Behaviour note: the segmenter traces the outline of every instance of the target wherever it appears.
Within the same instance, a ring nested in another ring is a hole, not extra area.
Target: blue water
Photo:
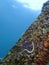
[[[22,35],[33,21],[35,20],[40,13],[40,11],[37,11],[26,8],[23,7],[22,4],[21,4],[17,2],[16,3],[12,0],[0,0],[0,58],[4,57],[7,53],[15,44]],[[12,5],[18,6],[16,8],[13,6],[12,8]]]

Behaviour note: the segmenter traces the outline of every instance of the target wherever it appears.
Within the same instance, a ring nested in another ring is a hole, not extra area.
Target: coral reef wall
[[[47,3],[43,3],[45,4],[43,5],[41,13],[35,21],[35,23],[34,21],[31,25],[26,31],[23,35],[18,41],[15,45],[7,54],[1,61],[0,59],[0,65],[46,65],[49,61],[49,1],[45,2]]]

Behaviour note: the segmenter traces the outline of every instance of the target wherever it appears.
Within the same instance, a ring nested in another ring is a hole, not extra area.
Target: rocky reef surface
[[[35,23],[34,21],[31,25],[26,31],[23,35],[18,41],[15,45],[7,54],[4,58],[0,60],[0,65],[46,65],[49,61],[49,1],[45,2],[47,3],[43,3],[45,4],[43,5],[41,13],[35,21]]]

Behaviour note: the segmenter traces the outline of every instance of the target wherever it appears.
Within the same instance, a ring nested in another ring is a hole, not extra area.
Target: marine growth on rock
[[[1,61],[0,59],[0,65],[46,65],[49,61],[49,1],[45,2],[47,3],[43,3],[45,4],[43,5],[41,13],[35,21],[35,22],[31,24],[31,25],[26,31],[23,35],[18,41],[15,45],[7,54]]]

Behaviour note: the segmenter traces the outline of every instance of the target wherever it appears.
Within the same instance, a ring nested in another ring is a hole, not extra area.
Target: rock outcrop
[[[0,65],[46,65],[49,61],[49,1],[45,2],[47,3],[43,3],[45,4],[43,5],[41,13],[35,21],[35,22],[31,24],[31,25],[26,31],[24,34],[18,41],[15,45],[7,54],[2,60],[0,63]]]

